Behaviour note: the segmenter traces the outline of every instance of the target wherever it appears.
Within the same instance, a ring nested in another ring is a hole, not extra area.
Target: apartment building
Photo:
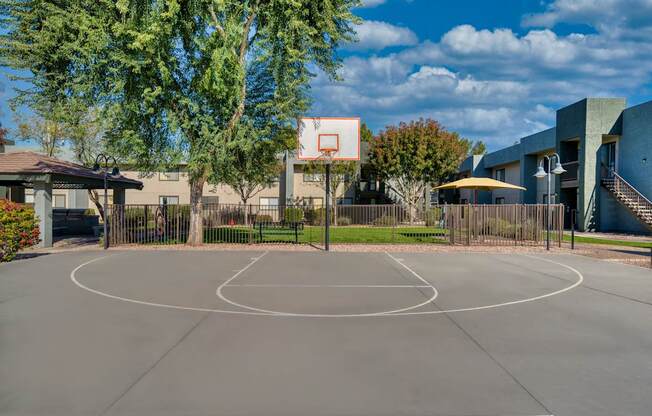
[[[257,205],[281,205],[287,203],[296,203],[308,205],[321,206],[324,202],[324,186],[320,173],[310,173],[305,171],[305,162],[297,160],[290,151],[282,156],[283,169],[277,180],[270,186],[264,188],[254,195],[247,203]],[[184,165],[180,165],[178,168],[170,171],[145,174],[132,170],[125,170],[121,172],[127,177],[140,180],[144,186],[142,191],[126,191],[126,204],[190,204],[190,195],[188,183],[188,175]],[[203,194],[203,201],[207,204],[241,204],[242,200],[237,192],[227,185],[217,185],[205,184]],[[340,203],[354,203],[354,187],[350,186],[346,189],[342,186],[337,190]]]
[[[325,193],[322,174],[309,172],[305,169],[308,162],[298,160],[291,150],[280,156],[283,168],[276,182],[256,193],[247,203],[267,206],[289,204],[298,204],[316,206],[323,206]],[[125,190],[125,200],[126,204],[190,204],[190,196],[186,166],[182,164],[170,171],[147,173],[125,167],[121,167],[121,174],[128,178],[143,182],[143,190]],[[337,191],[338,204],[366,203],[381,203],[386,201],[383,183],[373,176],[362,161],[359,174],[349,180],[346,186],[342,184]],[[63,189],[54,189],[52,196],[53,208],[94,209],[94,204],[89,200],[87,190]],[[205,184],[203,194],[203,203],[208,204],[242,204],[241,198],[238,193],[229,186]],[[33,190],[17,187],[9,189],[0,189],[0,197],[8,197],[19,202],[33,203]],[[11,152],[19,149],[8,147],[7,150]],[[113,197],[109,189],[109,200]]]
[[[577,229],[591,231],[649,233],[652,228],[652,113],[652,101],[628,108],[624,98],[587,98],[556,111],[556,126],[520,139],[513,145],[482,156],[471,156],[462,163],[459,170],[459,177],[490,177],[528,188],[525,192],[506,190],[479,193],[479,203],[495,204],[508,203],[545,203],[549,197],[551,202],[563,203],[567,209],[565,224],[569,226],[571,210],[577,210]],[[533,176],[541,163],[548,172],[547,163],[544,156],[558,153],[566,173],[555,176],[548,196],[546,179],[538,179]],[[472,198],[467,190],[446,196],[448,202],[468,202]]]

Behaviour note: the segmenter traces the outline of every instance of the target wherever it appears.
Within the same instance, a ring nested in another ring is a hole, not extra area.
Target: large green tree
[[[353,38],[352,23],[357,21],[350,10],[361,2],[353,0],[0,0],[3,11],[5,33],[2,40],[3,63],[18,69],[27,69],[33,87],[19,94],[20,101],[31,105],[50,100],[63,101],[72,106],[78,102],[101,109],[110,122],[107,137],[113,149],[142,170],[150,170],[182,160],[187,161],[191,201],[190,244],[202,244],[202,215],[201,198],[204,186],[214,175],[215,159],[228,160],[229,142],[248,139],[236,132],[254,127],[261,137],[272,138],[278,129],[285,127],[308,107],[308,82],[316,69],[334,78],[340,62],[335,55],[338,45]]]
[[[226,158],[216,159],[216,165],[213,170],[217,178],[208,178],[212,182],[218,182],[230,186],[238,195],[242,203],[246,205],[250,199],[267,187],[271,186],[278,180],[282,170],[282,164],[280,159],[282,151],[294,145],[296,140],[293,128],[282,131],[273,138],[259,137],[255,129],[241,129],[238,133],[246,136],[247,140],[234,140],[227,145]]]
[[[438,184],[457,171],[459,164],[466,156],[469,150],[469,142],[461,138],[457,133],[448,131],[433,119],[419,120],[388,127],[372,139],[370,153],[370,162],[379,175],[389,182],[390,186],[397,192],[409,209],[411,222],[414,220],[418,204],[429,184]]]

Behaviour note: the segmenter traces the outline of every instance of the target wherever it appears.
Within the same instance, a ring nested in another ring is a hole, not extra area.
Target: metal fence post
[[[248,209],[247,207],[246,212],[247,217],[246,219],[247,229],[248,239],[248,243],[250,246],[253,242],[253,230],[255,222],[253,219],[251,205],[248,205]]]
[[[471,244],[471,205],[467,205],[466,221],[467,229],[467,246],[470,246]]]
[[[391,223],[392,231],[392,238],[391,240],[393,244],[396,240],[396,228],[398,225],[399,220],[398,219],[398,215],[399,215],[397,206],[395,206],[393,210],[394,212],[391,213],[392,218],[390,219]]]
[[[571,213],[571,250],[575,250],[575,220],[576,210],[572,208]]]

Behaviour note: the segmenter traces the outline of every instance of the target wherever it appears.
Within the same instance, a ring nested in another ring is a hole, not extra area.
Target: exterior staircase
[[[611,192],[617,200],[630,210],[640,221],[644,223],[652,230],[652,202],[643,195],[614,171],[610,171],[608,176],[602,179],[602,185]]]

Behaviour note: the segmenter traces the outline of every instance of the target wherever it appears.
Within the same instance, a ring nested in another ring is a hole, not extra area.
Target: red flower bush
[[[39,236],[40,235],[37,220],[34,214],[34,210],[29,206],[12,202],[4,199],[0,199],[0,262],[6,262],[12,260],[19,250],[36,245],[40,241]]]

